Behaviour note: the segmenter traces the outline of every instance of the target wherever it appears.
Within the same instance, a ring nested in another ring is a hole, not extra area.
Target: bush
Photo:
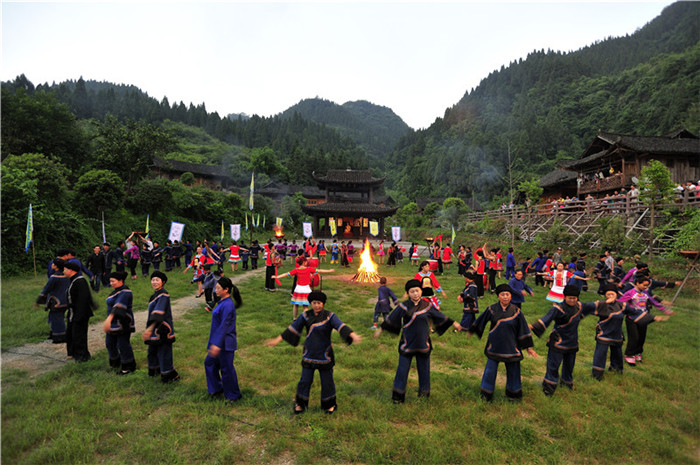
[[[183,172],[180,177],[180,181],[183,185],[188,186],[192,186],[195,182],[195,176],[190,172]]]
[[[559,246],[569,245],[573,240],[572,236],[568,231],[567,227],[563,224],[561,220],[556,219],[548,231],[538,233],[535,238],[535,243],[540,247],[551,250]]]
[[[676,234],[672,249],[674,253],[681,250],[700,250],[700,209],[693,209],[688,216],[688,221],[682,226]]]

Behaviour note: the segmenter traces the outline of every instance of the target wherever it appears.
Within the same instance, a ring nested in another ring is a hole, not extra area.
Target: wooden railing
[[[504,219],[509,221],[514,218],[517,220],[535,215],[546,216],[564,216],[586,214],[622,214],[627,215],[640,213],[649,207],[637,200],[639,199],[626,196],[618,196],[601,199],[594,199],[575,201],[555,201],[530,207],[520,206],[489,211],[468,213],[465,218],[469,222],[478,222],[485,218],[494,219]],[[675,208],[685,209],[700,207],[700,195],[692,195],[686,190],[676,202],[657,206],[658,209]]]

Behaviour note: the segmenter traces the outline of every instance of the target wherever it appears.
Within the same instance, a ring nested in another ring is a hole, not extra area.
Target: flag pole
[[[34,271],[35,279],[38,279],[37,273],[36,260],[35,248],[34,244],[34,240],[32,240],[32,244],[33,258]]]

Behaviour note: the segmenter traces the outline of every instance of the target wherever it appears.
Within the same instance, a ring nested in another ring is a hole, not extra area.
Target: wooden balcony
[[[605,192],[613,190],[619,190],[624,187],[628,187],[632,185],[632,176],[628,176],[621,173],[620,173],[601,179],[597,179],[590,181],[584,181],[579,187],[579,196],[582,194]]]

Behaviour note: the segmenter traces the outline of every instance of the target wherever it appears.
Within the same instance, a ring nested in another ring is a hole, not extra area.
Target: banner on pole
[[[378,223],[377,221],[370,221],[369,223],[370,233],[371,235],[376,236],[379,234]]]
[[[331,217],[329,224],[331,236],[336,236],[337,232],[336,225],[335,221]]]
[[[249,209],[252,211],[254,207],[254,173],[253,171],[251,178],[250,190],[249,199]]]
[[[283,219],[280,217],[276,217],[276,226],[278,227],[282,227]]]
[[[303,225],[303,233],[304,237],[309,238],[313,236],[313,232],[312,225],[310,222],[304,222]]]
[[[107,242],[106,239],[105,227],[104,218],[104,210],[102,213],[102,234],[103,244]]]
[[[397,242],[401,240],[401,227],[399,226],[392,226],[391,231],[392,229],[392,239]]]
[[[247,212],[245,212],[245,226],[246,232],[249,228],[248,227],[248,221]]]
[[[32,206],[30,203],[28,214],[27,225],[26,229],[25,242],[25,253],[28,253],[29,246],[33,240],[33,215]]]
[[[452,225],[452,231],[451,242],[453,245],[456,237],[455,228],[454,230],[454,225]]]
[[[230,227],[231,234],[231,238],[236,241],[240,240],[241,234],[241,225],[239,224],[231,224]]]
[[[168,239],[173,242],[176,241],[181,241],[185,225],[185,224],[172,221]]]
[[[150,238],[149,237],[150,227],[150,214],[147,214],[146,229],[145,227],[146,239]]]
[[[225,236],[225,231],[224,222],[222,219],[221,228],[220,241],[223,241]]]

